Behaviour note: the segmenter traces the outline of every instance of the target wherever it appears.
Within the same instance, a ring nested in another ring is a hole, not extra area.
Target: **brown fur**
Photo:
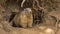
[[[16,26],[20,26],[24,27],[24,28],[28,26],[28,27],[32,27],[33,20],[32,11],[29,12],[29,9],[24,9],[23,11],[15,16],[13,21],[14,21]]]

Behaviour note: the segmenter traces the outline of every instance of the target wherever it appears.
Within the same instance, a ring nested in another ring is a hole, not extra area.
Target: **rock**
[[[53,29],[49,28],[48,28],[43,31],[47,34],[55,34],[55,31]]]

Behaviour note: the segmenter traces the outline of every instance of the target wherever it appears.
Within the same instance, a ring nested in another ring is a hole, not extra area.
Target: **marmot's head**
[[[31,13],[32,12],[31,8],[27,8],[23,10],[27,12],[27,13]]]

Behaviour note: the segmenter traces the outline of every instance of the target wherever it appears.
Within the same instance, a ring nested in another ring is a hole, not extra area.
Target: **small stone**
[[[54,30],[50,28],[47,28],[44,32],[47,34],[55,34]]]

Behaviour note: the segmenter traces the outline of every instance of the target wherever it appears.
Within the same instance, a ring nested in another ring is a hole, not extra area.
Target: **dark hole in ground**
[[[11,26],[16,27],[15,22],[14,24],[13,20],[16,14],[17,13],[13,12],[12,13],[10,17],[9,22],[13,25]]]
[[[14,18],[17,13],[16,12],[12,12],[11,16],[10,17],[9,21],[12,25],[13,27],[17,27],[14,22],[13,20]],[[21,27],[20,24],[19,27]]]
[[[11,22],[16,14],[17,13],[13,12],[12,13],[10,17],[9,22]]]

